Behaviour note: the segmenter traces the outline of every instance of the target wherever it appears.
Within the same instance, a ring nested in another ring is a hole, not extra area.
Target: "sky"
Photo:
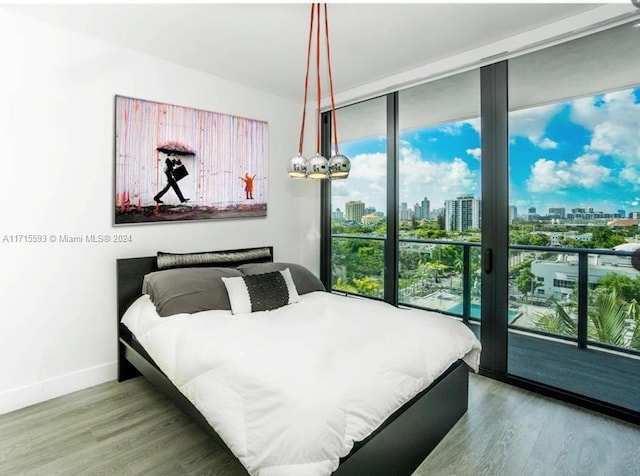
[[[510,205],[516,206],[519,214],[526,214],[529,207],[536,207],[537,213],[545,215],[550,207],[564,207],[569,214],[572,208],[590,208],[608,213],[640,211],[640,87],[514,111],[509,116],[509,149]],[[480,119],[462,121],[400,132],[400,202],[406,202],[411,209],[425,197],[431,201],[431,209],[444,207],[444,201],[465,194],[481,198],[481,160]],[[352,168],[348,180],[332,182],[332,208],[343,208],[348,200],[361,200],[380,211],[386,211],[386,138],[372,137],[366,139],[340,144],[340,152],[351,158]]]

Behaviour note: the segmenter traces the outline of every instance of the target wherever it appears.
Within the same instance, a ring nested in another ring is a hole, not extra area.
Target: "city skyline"
[[[531,206],[545,212],[550,208],[591,208],[608,213],[640,211],[640,87],[509,112],[510,204],[517,207],[520,215]],[[412,207],[426,197],[430,200],[432,209],[443,208],[445,200],[468,194],[481,199],[480,176],[481,170],[480,119],[466,120],[409,130],[400,132],[399,202],[405,202]],[[351,158],[352,170],[349,179],[332,183],[333,209],[351,200],[361,200],[381,211],[386,211],[386,139],[383,135],[340,144],[340,151]]]
[[[590,206],[585,206],[570,208],[562,206],[549,208],[544,210],[540,210],[535,207],[529,207],[525,210],[519,209],[515,206],[509,205],[510,218],[517,218],[526,220],[532,215],[536,215],[541,219],[562,218],[573,219],[575,214],[604,215],[608,216],[604,218],[627,218],[640,219],[640,211],[629,211],[620,209],[613,211],[600,210]],[[350,204],[361,204],[365,214],[375,213],[381,217],[386,215],[386,210],[379,210],[372,206],[361,200],[353,200],[345,203],[343,207],[336,206],[332,209],[332,213],[340,213],[345,214],[348,209]],[[445,207],[429,208],[428,213],[432,219],[445,212],[447,202],[456,201],[467,198],[473,199],[473,196],[457,196],[457,197],[445,200]],[[410,205],[406,202],[400,202],[399,211],[399,216],[401,220],[410,219],[403,217],[403,213],[409,212],[410,215],[415,212],[416,207],[420,208],[422,205],[418,203]],[[425,201],[429,202],[428,197],[424,197],[422,203]]]

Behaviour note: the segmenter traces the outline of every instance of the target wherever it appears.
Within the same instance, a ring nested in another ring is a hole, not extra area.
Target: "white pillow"
[[[289,269],[267,273],[247,275],[240,277],[221,277],[226,288],[231,306],[232,314],[239,314],[276,309],[285,305],[299,302],[300,299]]]

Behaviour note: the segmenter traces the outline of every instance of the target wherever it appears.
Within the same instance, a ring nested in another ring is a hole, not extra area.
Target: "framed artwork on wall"
[[[116,96],[115,145],[115,224],[154,223],[190,220],[218,219],[266,216],[268,189],[268,124],[262,121],[139,99]]]

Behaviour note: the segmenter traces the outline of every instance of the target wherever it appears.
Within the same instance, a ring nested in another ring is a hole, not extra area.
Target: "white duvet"
[[[328,475],[337,468],[339,458],[348,454],[354,443],[364,438],[374,430],[393,412],[430,384],[455,361],[462,358],[474,371],[478,369],[480,344],[471,331],[457,320],[432,312],[398,309],[381,302],[340,296],[324,292],[314,292],[301,296],[301,302],[272,311],[233,316],[230,311],[207,311],[160,318],[146,294],[136,301],[122,319],[168,377],[201,412],[251,474],[262,476],[287,475]]]

